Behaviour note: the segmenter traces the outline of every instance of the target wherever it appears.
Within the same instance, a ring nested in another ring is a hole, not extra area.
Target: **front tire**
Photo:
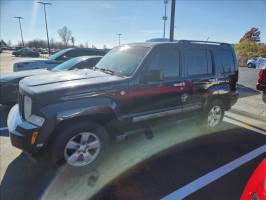
[[[108,148],[110,139],[109,140],[109,136],[103,127],[93,122],[78,122],[74,123],[71,123],[65,126],[56,132],[57,136],[54,143],[52,144],[50,153],[52,162],[54,164],[61,164],[66,163],[72,167],[79,167],[88,166],[98,160],[103,156]]]
[[[250,62],[248,65],[248,68],[253,68],[253,66]]]

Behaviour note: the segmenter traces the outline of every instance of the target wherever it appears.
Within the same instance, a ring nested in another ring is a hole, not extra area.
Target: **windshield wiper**
[[[113,75],[116,74],[113,70],[108,69],[104,68],[94,67],[95,70],[99,70],[105,73]]]

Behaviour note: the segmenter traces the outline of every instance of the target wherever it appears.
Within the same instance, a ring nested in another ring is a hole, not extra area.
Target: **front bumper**
[[[17,105],[13,106],[8,115],[7,123],[10,137],[12,145],[29,153],[34,153],[36,150],[36,138],[38,135],[40,127],[38,127],[28,122],[23,120],[20,115],[18,105],[16,104]],[[33,137],[35,137],[34,141]]]
[[[266,92],[266,85],[264,85],[259,83],[256,85],[256,89],[261,91]]]

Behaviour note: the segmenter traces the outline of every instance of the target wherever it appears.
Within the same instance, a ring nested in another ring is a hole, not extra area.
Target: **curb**
[[[255,114],[245,111],[232,108],[228,111],[236,114],[238,114],[248,116],[248,117],[253,118],[257,120],[262,122],[266,122],[266,119],[262,118],[261,117],[261,116]]]

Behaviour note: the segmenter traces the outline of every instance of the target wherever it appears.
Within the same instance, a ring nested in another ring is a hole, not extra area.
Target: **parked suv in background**
[[[17,57],[19,56],[26,57],[39,57],[40,55],[38,52],[32,49],[28,48],[23,48],[12,52],[12,56],[13,55]]]
[[[28,61],[18,62],[13,65],[13,70],[14,72],[19,71],[34,69],[40,69],[44,68],[51,69],[57,65],[70,59],[75,57],[82,56],[98,55],[102,56],[106,54],[107,50],[98,49],[86,48],[71,48],[63,50],[62,50],[52,55],[47,59],[39,60],[32,60]]]
[[[197,117],[205,127],[216,128],[223,119],[224,111],[229,109],[238,100],[238,93],[235,88],[238,78],[238,68],[235,53],[231,45],[222,43],[195,41],[182,41],[170,43],[139,43],[120,46],[113,49],[103,57],[93,70],[79,71],[72,73],[65,72],[64,75],[54,74],[48,76],[36,76],[23,79],[20,83],[19,104],[12,108],[8,117],[8,126],[12,145],[29,153],[34,157],[44,154],[49,156],[52,163],[57,163],[64,160],[70,165],[76,167],[87,165],[93,162],[105,152],[111,138],[123,136],[141,126],[145,126],[147,120],[169,116],[176,115],[182,118],[189,117]]]

